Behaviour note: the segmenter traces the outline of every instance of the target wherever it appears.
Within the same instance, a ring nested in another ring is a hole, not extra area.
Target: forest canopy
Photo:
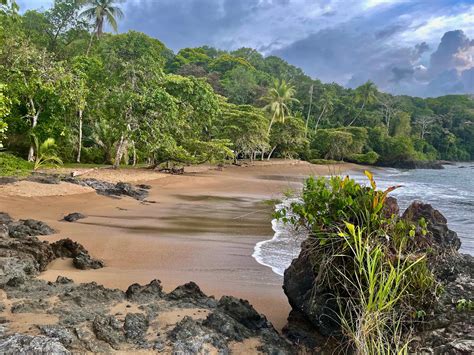
[[[452,95],[427,99],[405,96],[395,96],[381,92],[370,81],[355,89],[348,89],[334,83],[325,84],[308,76],[300,69],[275,56],[266,57],[251,48],[225,51],[207,46],[196,48],[185,48],[175,53],[159,40],[135,31],[118,34],[104,33],[104,23],[116,30],[122,15],[118,1],[103,1],[109,8],[101,13],[94,7],[95,1],[56,0],[50,9],[19,14],[17,5],[8,0],[1,0],[0,19],[0,149],[32,161],[39,155],[34,143],[53,139],[56,155],[63,161],[114,165],[143,163],[154,164],[169,162],[184,164],[242,158],[298,157],[306,160],[321,159],[345,160],[368,164],[395,164],[401,161],[472,160],[474,156],[474,99],[468,95]]]

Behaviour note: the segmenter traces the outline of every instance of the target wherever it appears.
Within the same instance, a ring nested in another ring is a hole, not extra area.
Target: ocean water
[[[446,217],[448,221],[449,228],[457,232],[462,241],[461,251],[474,255],[474,163],[467,163],[446,166],[444,170],[410,170],[388,169],[376,169],[372,171],[379,189],[384,189],[394,185],[404,186],[394,191],[389,195],[397,198],[402,212],[414,200],[421,200],[425,203],[429,203]],[[307,236],[303,231],[295,231],[290,225],[286,225],[280,221],[272,220],[274,235],[272,239],[260,242],[255,247],[253,256],[258,262],[271,268],[275,273],[282,275],[293,259],[299,255],[301,241]],[[363,173],[358,172],[347,173],[358,182],[368,184],[367,179]],[[288,200],[275,207],[279,209],[288,206],[292,201]]]

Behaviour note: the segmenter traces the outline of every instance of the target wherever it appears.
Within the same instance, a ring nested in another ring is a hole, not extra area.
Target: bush
[[[335,164],[340,163],[339,161],[323,159],[312,159],[309,161],[311,164],[322,165]]]
[[[354,154],[348,157],[348,160],[355,163],[362,164],[367,164],[371,165],[375,164],[378,160],[379,159],[379,155],[375,152],[371,151],[363,154]]]
[[[6,153],[0,153],[0,176],[24,176],[29,174],[33,168],[33,163],[27,162],[27,161],[10,154]]]
[[[393,214],[385,204],[388,195],[396,186],[383,191],[378,190],[371,174],[366,172],[370,182],[370,186],[363,186],[348,177],[310,178],[306,181],[300,201],[292,203],[291,212],[284,209],[276,213],[276,217],[299,228],[303,227],[310,231],[307,242],[309,269],[315,272],[314,290],[334,295],[334,305],[319,317],[334,317],[333,311],[337,313],[337,321],[344,337],[354,351],[359,354],[394,353],[406,353],[409,340],[406,335],[417,320],[415,314],[428,314],[436,301],[440,289],[436,281],[428,260],[434,253],[429,238],[426,221],[411,222]],[[321,309],[307,309],[309,313],[321,313]]]

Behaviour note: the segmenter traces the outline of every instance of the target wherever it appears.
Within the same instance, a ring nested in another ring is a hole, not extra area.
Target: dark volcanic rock
[[[236,341],[241,341],[252,336],[252,332],[248,328],[241,324],[237,322],[231,317],[222,312],[212,312],[206,319],[202,324],[212,329],[221,333],[231,340]]]
[[[186,300],[193,304],[206,306],[209,307],[216,307],[217,303],[213,296],[209,297],[204,294],[197,284],[193,282],[190,282],[183,285],[179,286],[174,290],[171,293],[167,294],[167,298],[171,300]]]
[[[125,316],[124,329],[126,338],[133,341],[139,341],[143,339],[146,334],[149,324],[148,320],[144,314],[140,313],[130,313]]]
[[[68,222],[75,222],[81,219],[87,218],[86,217],[86,216],[80,213],[76,212],[69,214],[68,215],[64,217],[64,220]]]
[[[451,249],[460,250],[461,242],[456,232],[452,231],[448,227],[446,218],[437,210],[433,208],[430,204],[426,204],[419,201],[414,201],[403,214],[402,218],[413,221],[417,221],[424,217],[428,224],[428,229],[431,234],[436,246],[442,249],[450,250]]]
[[[98,339],[107,342],[111,347],[115,349],[119,349],[120,343],[125,341],[124,336],[122,329],[122,325],[115,317],[111,316],[103,317],[105,316],[97,316],[93,322],[93,329]]]
[[[141,301],[150,302],[163,297],[164,295],[163,289],[160,280],[153,280],[148,285],[142,286],[138,284],[134,284],[128,287],[126,294],[127,299],[137,301]]]
[[[170,333],[169,337],[172,341],[173,345],[173,353],[196,354],[205,352],[209,345],[214,347],[218,353],[228,353],[229,351],[225,338],[194,320],[190,317],[184,317],[175,327]]]
[[[51,246],[57,258],[74,258],[82,253],[88,253],[86,249],[79,243],[75,242],[68,238],[65,238],[51,244]]]
[[[61,178],[58,174],[54,174],[34,173],[34,174],[30,176],[25,180],[38,183],[45,184],[58,184],[61,182]]]
[[[84,270],[93,269],[99,269],[104,267],[104,263],[100,260],[94,259],[87,253],[79,253],[73,260],[73,265],[78,269]]]
[[[56,354],[60,355],[67,354],[72,354],[57,339],[41,336],[35,336],[16,334],[4,339],[0,340],[0,353],[5,354]]]
[[[147,197],[149,193],[147,188],[139,187],[140,186],[135,187],[128,183],[120,182],[115,184],[95,179],[79,179],[71,177],[66,177],[63,181],[93,188],[99,194],[107,196],[112,197],[128,196],[141,201]]]
[[[252,330],[258,330],[262,328],[268,328],[269,324],[265,316],[259,314],[247,300],[238,299],[234,297],[230,296],[223,296],[218,303],[218,308],[222,310],[237,321]]]
[[[79,243],[75,242],[68,238],[66,238],[51,244],[51,246],[56,256],[56,257],[67,258],[73,258],[73,265],[77,268],[82,270],[93,269],[98,269],[104,267],[104,263],[100,260],[94,259],[90,256],[87,250]]]
[[[15,238],[20,238],[29,236],[48,235],[54,234],[56,231],[43,222],[31,219],[27,220],[20,220],[16,222],[11,222],[7,224],[9,228],[9,233],[10,237]]]

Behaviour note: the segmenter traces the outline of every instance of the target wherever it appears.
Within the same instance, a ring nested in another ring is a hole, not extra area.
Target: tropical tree
[[[95,34],[99,39],[103,34],[104,24],[107,22],[112,28],[116,32],[118,31],[118,27],[117,20],[123,17],[123,13],[120,7],[115,5],[124,1],[122,0],[85,0],[85,9],[80,15],[94,22],[94,32],[92,32],[87,51],[88,55],[92,44],[93,35]]]
[[[355,96],[354,100],[356,104],[361,104],[359,111],[354,118],[349,124],[350,127],[357,119],[363,111],[366,106],[375,103],[377,99],[377,92],[378,94],[377,88],[373,82],[367,81],[366,83],[358,87],[355,91]]]
[[[272,116],[268,129],[268,134],[270,134],[271,128],[275,121],[284,123],[287,116],[290,115],[290,111],[289,104],[299,102],[295,97],[294,99],[295,92],[295,88],[284,80],[275,80],[272,87],[268,91],[267,95],[262,98],[267,104],[264,109],[269,110]]]

